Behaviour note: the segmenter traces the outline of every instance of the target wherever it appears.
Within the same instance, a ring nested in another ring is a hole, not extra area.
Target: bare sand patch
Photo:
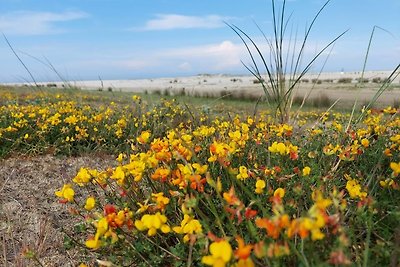
[[[35,262],[26,260],[22,255],[23,251],[28,248],[36,252],[39,259],[44,266],[79,266],[74,250],[66,250],[63,245],[63,234],[60,228],[70,229],[77,221],[69,214],[67,206],[60,204],[54,192],[60,189],[64,183],[71,182],[71,178],[75,176],[80,167],[88,167],[100,169],[115,165],[114,157],[104,155],[73,157],[57,157],[47,155],[31,157],[16,157],[0,160],[0,266],[39,266]]]

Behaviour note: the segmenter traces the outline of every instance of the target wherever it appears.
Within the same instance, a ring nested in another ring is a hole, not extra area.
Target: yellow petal
[[[89,211],[92,210],[95,206],[95,198],[93,197],[88,197],[86,201],[86,203],[84,207],[85,209]]]

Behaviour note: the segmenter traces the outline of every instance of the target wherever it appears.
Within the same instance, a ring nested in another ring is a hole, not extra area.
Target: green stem
[[[301,246],[301,253],[297,250],[296,246],[292,244],[292,243],[289,239],[288,243],[291,248],[295,253],[300,260],[301,260],[304,265],[304,266],[308,267],[310,266],[304,254],[303,248],[304,248],[303,242],[304,242],[302,238],[301,243],[302,241]]]
[[[310,266],[304,253],[304,239],[302,239],[301,242],[301,254],[303,258],[305,265],[308,267]]]
[[[213,214],[216,220],[216,224],[219,226],[220,230],[224,237],[225,235],[226,237],[226,234],[224,230],[223,226],[221,222],[221,218],[218,215],[218,213],[216,209],[214,204],[210,201],[208,197],[205,197],[205,200],[206,198],[208,204],[209,204],[211,211]]]
[[[370,215],[366,223],[367,232],[366,243],[363,255],[363,267],[367,267],[368,265],[369,255],[369,251],[370,241],[372,229],[372,215]]]

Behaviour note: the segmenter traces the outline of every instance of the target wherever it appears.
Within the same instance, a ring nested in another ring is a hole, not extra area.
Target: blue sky
[[[18,54],[31,71],[37,80],[46,81],[57,80],[57,76],[45,63],[50,62],[65,79],[74,80],[101,79],[134,79],[138,78],[195,75],[201,73],[248,74],[240,61],[251,62],[240,40],[231,29],[224,25],[223,21],[237,25],[252,37],[268,55],[268,48],[254,22],[260,26],[268,37],[272,36],[271,0],[198,0],[38,0],[0,0],[0,32],[4,33]],[[375,24],[391,33],[376,29],[366,69],[373,70],[392,70],[400,61],[400,0],[332,0],[320,16],[311,33],[305,54],[305,58],[312,56],[322,47],[344,31],[350,29],[335,45],[331,50],[325,71],[354,71],[361,70],[372,29]],[[321,0],[287,0],[287,13],[292,13],[288,28],[293,30],[292,34],[288,31],[286,43],[295,43],[288,38],[298,31],[298,40],[303,36],[305,27],[310,23],[314,15],[325,2]],[[11,82],[29,80],[29,76],[12,52],[5,41],[1,36],[0,41],[0,82]],[[310,71],[318,71],[325,58],[326,52],[321,59]],[[277,0],[278,6],[283,0]]]

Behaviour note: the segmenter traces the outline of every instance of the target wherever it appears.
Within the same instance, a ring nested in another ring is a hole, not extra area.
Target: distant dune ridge
[[[159,78],[151,79],[117,80],[70,81],[70,84],[77,87],[88,90],[118,91],[125,92],[167,93],[171,95],[178,94],[201,96],[222,96],[224,93],[257,96],[261,96],[263,93],[261,86],[253,76],[249,75],[218,75],[202,74],[196,76]],[[360,86],[360,82],[361,72],[329,72],[318,74],[309,73],[304,76],[298,86],[294,91],[296,97],[301,98],[308,94],[311,89],[310,98],[323,96],[335,101],[340,98],[339,104],[349,104],[356,100],[361,104],[369,101],[380,87],[382,83],[391,73],[391,71],[369,71],[364,73],[363,78],[363,87]],[[382,105],[394,105],[400,102],[400,77],[397,77],[393,82],[392,86],[380,97],[378,102]],[[44,87],[50,84],[62,88],[63,82],[52,82],[50,83],[41,83]]]

